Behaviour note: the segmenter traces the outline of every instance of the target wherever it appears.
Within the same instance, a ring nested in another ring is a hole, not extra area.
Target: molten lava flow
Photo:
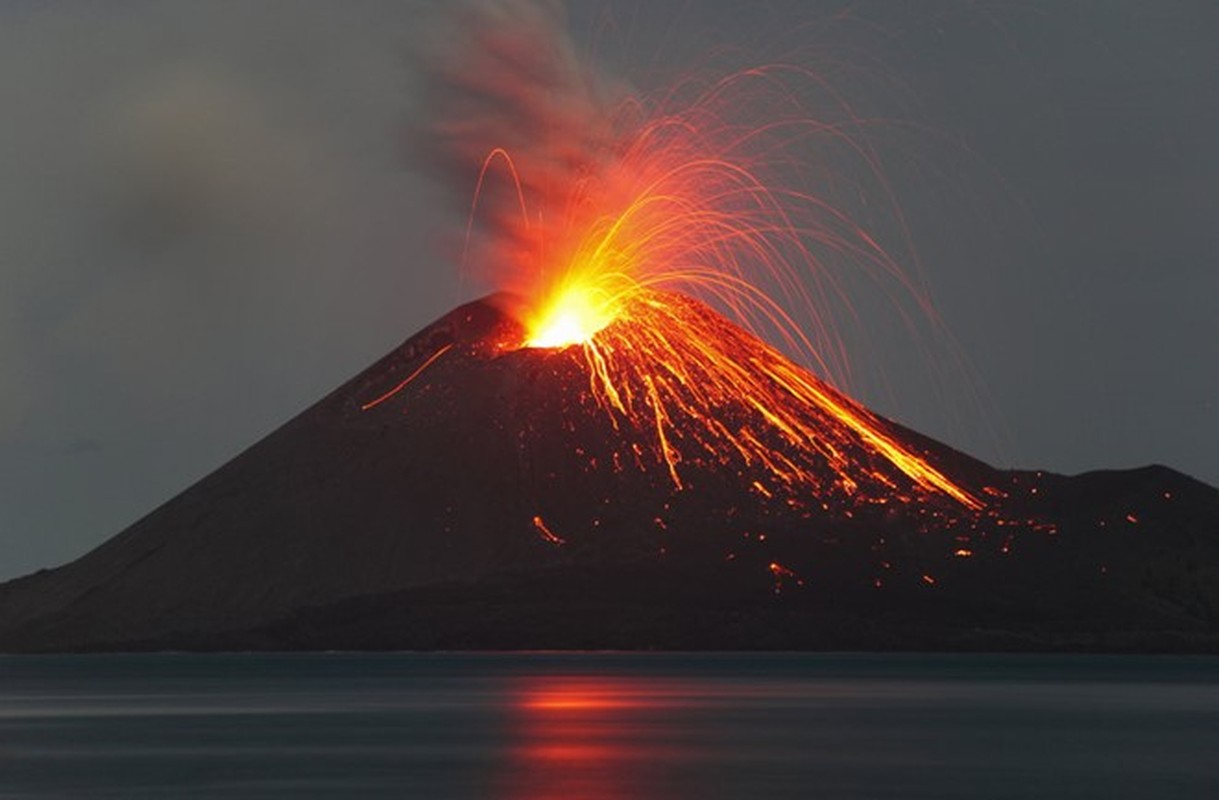
[[[730,468],[764,477],[753,485],[758,492],[837,503],[907,501],[943,495],[972,510],[982,507],[977,499],[901,441],[888,424],[767,345],[698,303],[676,293],[642,288],[623,301],[615,320],[578,344],[589,378],[589,393],[617,427],[630,427],[645,435],[649,460],[664,466],[675,489],[684,489],[683,466]]]

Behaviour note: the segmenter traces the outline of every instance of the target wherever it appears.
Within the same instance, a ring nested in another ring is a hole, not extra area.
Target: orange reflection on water
[[[498,795],[509,800],[608,800],[612,798],[653,798],[665,762],[672,762],[678,754],[667,741],[665,716],[683,703],[681,688],[662,681],[592,676],[537,677],[524,678],[509,704],[510,736],[514,741]]]

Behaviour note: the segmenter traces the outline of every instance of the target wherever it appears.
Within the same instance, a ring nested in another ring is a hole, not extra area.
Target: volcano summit
[[[1219,646],[1219,491],[1163,467],[1066,476],[998,470],[877,416],[698,301],[668,292],[641,294],[589,342],[531,348],[506,296],[494,296],[454,310],[230,462],[90,553],[71,563],[0,585],[0,649],[11,651],[174,649],[619,648],[934,648],[1212,650]]]

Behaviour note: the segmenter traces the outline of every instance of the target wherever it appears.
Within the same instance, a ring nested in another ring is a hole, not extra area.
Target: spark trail
[[[852,373],[838,320],[857,317],[849,290],[853,270],[881,283],[899,321],[936,316],[925,294],[867,230],[816,190],[829,168],[818,142],[850,155],[882,188],[886,185],[872,150],[849,134],[861,122],[847,102],[809,70],[779,65],[741,71],[711,82],[687,79],[655,98],[604,89],[614,84],[582,66],[555,23],[516,30],[503,19],[474,35],[480,51],[458,70],[454,85],[492,111],[471,115],[468,102],[444,125],[452,161],[481,161],[465,240],[466,268],[494,287],[521,299],[513,312],[525,331],[519,347],[561,353],[579,347],[588,377],[587,393],[618,429],[629,428],[680,492],[690,464],[748,470],[758,492],[837,503],[944,500],[970,513],[984,506],[974,494],[924,457],[888,424],[837,389]],[[502,118],[503,108],[522,108],[522,119]],[[758,346],[749,333],[774,344]],[[740,326],[726,324],[709,306]],[[815,108],[814,95],[829,105]]]

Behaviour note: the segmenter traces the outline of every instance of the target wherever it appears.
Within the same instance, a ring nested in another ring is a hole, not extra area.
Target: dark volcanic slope
[[[964,514],[951,503],[818,513],[816,503],[789,503],[751,491],[748,470],[689,469],[686,491],[674,492],[662,468],[621,463],[639,431],[619,430],[586,399],[587,375],[578,348],[568,351],[504,350],[501,343],[520,340],[514,323],[485,300],[457,309],[208,477],[78,561],[0,585],[0,649],[8,651],[173,648],[651,647],[1219,649],[1219,492],[1164,467],[1064,476],[996,470],[896,425],[893,432],[991,504],[981,515]],[[372,408],[363,408],[414,375],[406,388]]]

